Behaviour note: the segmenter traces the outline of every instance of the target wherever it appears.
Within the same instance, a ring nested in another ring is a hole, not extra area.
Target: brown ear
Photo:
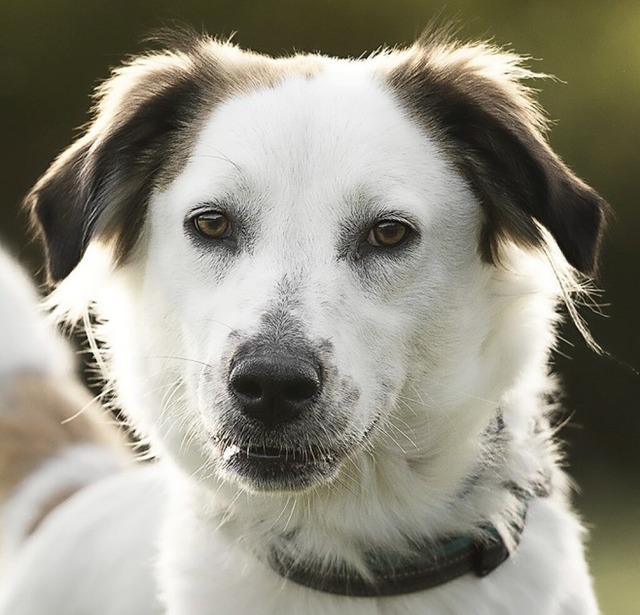
[[[198,80],[190,78],[184,66],[169,62],[169,56],[162,56],[162,62],[152,57],[142,59],[120,70],[101,88],[97,114],[87,133],[60,155],[27,196],[25,202],[44,240],[49,281],[58,282],[70,273],[82,257],[90,241],[95,237],[112,244],[116,261],[124,259],[135,243],[145,216],[147,200],[161,170],[166,171],[168,157],[174,154],[179,140],[175,135],[181,130],[199,92]]]
[[[586,274],[593,274],[596,269],[607,204],[598,194],[575,176],[546,143],[541,128],[544,122],[527,89],[518,80],[523,77],[530,77],[531,73],[520,67],[518,58],[485,45],[456,46],[448,42],[422,41],[408,51],[404,61],[390,73],[389,81],[411,113],[422,119],[429,130],[439,138],[477,195],[484,209],[486,221],[481,244],[483,255],[491,262],[498,260],[501,240],[506,237],[522,246],[542,246],[543,240],[538,224],[548,229],[570,265]]]

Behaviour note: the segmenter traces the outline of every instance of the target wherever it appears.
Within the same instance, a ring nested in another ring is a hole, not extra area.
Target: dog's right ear
[[[158,54],[138,59],[119,69],[98,91],[95,118],[84,135],[59,156],[30,192],[25,201],[34,222],[44,239],[49,283],[59,282],[73,270],[82,257],[90,241],[98,239],[107,243],[113,248],[116,262],[123,260],[135,244],[145,214],[147,199],[161,169],[166,172],[167,158],[173,154],[181,141],[177,134],[185,124],[185,116],[199,94],[199,83],[193,76],[188,56],[176,54]]]

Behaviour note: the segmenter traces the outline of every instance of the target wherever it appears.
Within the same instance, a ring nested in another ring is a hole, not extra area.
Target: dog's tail
[[[0,556],[0,566],[4,565],[22,542],[54,508],[72,494],[88,484],[120,469],[127,460],[126,449],[116,429],[74,374],[70,350],[40,313],[37,293],[23,271],[0,249]]]

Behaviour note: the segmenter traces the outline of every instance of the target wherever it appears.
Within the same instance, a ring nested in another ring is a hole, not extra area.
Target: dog
[[[10,576],[22,544],[29,535],[35,532],[47,514],[70,495],[111,474],[122,471],[130,456],[114,428],[105,421],[101,408],[75,376],[72,352],[40,312],[38,296],[31,280],[5,249],[0,246],[0,395],[0,503],[0,535],[2,539],[0,574]]]
[[[596,269],[607,204],[563,163],[545,141],[546,122],[526,82],[535,76],[518,56],[485,43],[457,43],[451,35],[431,33],[404,49],[383,50],[358,61],[311,55],[271,58],[204,36],[189,36],[128,62],[98,89],[94,121],[37,182],[26,202],[44,242],[53,313],[70,322],[96,314],[89,335],[116,403],[159,461],[132,467],[81,489],[52,511],[24,542],[2,587],[1,614],[309,614],[432,613],[580,615],[598,613],[583,546],[584,530],[572,506],[555,422],[558,388],[549,366],[563,303],[587,337],[573,302]]]

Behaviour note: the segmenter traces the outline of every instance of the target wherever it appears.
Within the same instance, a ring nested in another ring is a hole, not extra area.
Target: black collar
[[[269,558],[269,563],[273,570],[285,578],[301,585],[327,593],[358,597],[377,597],[411,593],[428,589],[448,582],[470,572],[479,577],[484,577],[509,558],[509,551],[501,535],[493,525],[483,526],[479,539],[469,536],[447,536],[435,542],[431,541],[407,556],[385,556],[377,553],[367,554],[367,565],[372,574],[368,579],[346,566],[327,568],[296,561],[289,555],[273,550]],[[524,503],[519,518],[510,528],[514,544],[518,544],[524,525],[528,504]]]

